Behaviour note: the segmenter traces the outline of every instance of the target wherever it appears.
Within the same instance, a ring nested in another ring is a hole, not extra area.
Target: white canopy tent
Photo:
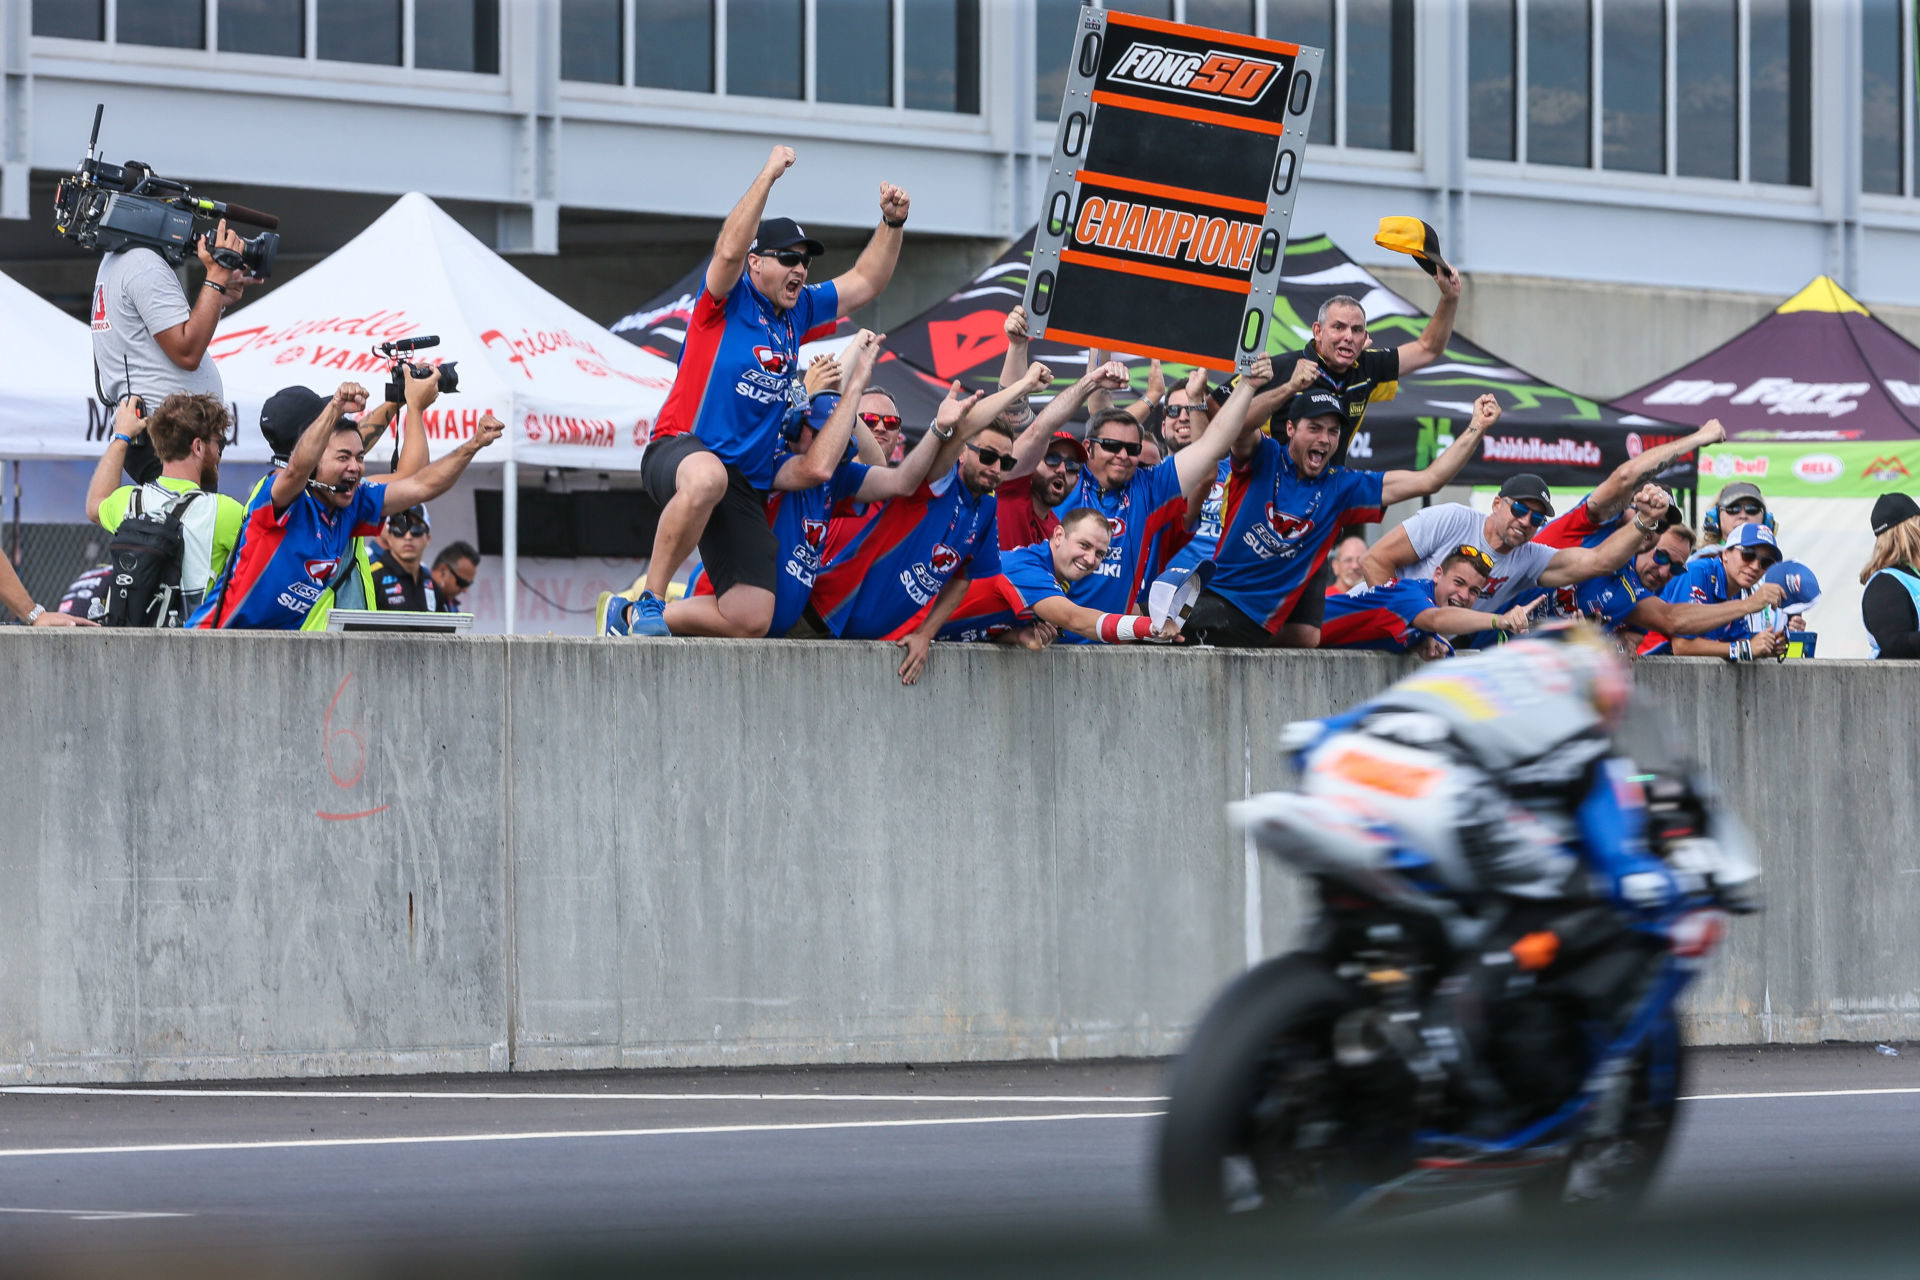
[[[104,437],[102,411],[95,400],[90,331],[87,325],[65,314],[4,274],[0,274],[0,348],[6,352],[4,385],[0,385],[0,459],[85,459],[97,457]]]
[[[378,397],[390,362],[374,353],[375,344],[434,334],[442,341],[416,359],[458,362],[459,391],[441,398],[426,416],[430,450],[438,457],[470,437],[482,413],[492,411],[508,425],[503,441],[482,458],[503,464],[504,627],[511,634],[516,618],[518,465],[637,471],[641,451],[676,371],[670,363],[623,340],[534,284],[419,192],[405,196],[352,241],[281,288],[224,316],[210,348],[240,421],[239,443],[228,455],[240,461],[266,461],[268,449],[258,430],[259,407],[277,390],[296,383],[324,393],[345,380],[359,381]]]

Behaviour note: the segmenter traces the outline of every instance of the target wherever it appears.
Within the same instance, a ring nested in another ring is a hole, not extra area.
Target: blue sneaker
[[[645,591],[635,600],[628,611],[625,634],[644,637],[667,637],[671,634],[664,619],[664,602],[649,591]]]
[[[605,636],[625,636],[630,634],[628,620],[631,602],[621,595],[609,592],[603,592],[598,595],[595,609],[596,633]]]

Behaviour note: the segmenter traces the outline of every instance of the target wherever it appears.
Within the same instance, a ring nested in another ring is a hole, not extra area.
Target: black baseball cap
[[[329,398],[303,386],[296,385],[281,389],[268,398],[262,407],[259,423],[261,432],[277,460],[284,460],[290,456],[301,435],[319,416],[329,402]]]
[[[1536,502],[1541,505],[1549,516],[1556,514],[1547,485],[1541,477],[1531,473],[1518,473],[1508,478],[1501,486],[1498,496],[1506,499]]]
[[[1876,501],[1871,511],[1872,531],[1876,537],[1886,533],[1891,529],[1909,519],[1920,516],[1920,505],[1908,493],[1890,492],[1881,495]]]
[[[794,220],[786,218],[768,218],[760,222],[754,239],[749,248],[749,253],[762,253],[791,248],[801,248],[814,257],[824,255],[824,246],[807,236],[803,229]]]
[[[1341,396],[1326,388],[1315,388],[1297,394],[1287,405],[1286,420],[1290,422],[1330,415],[1344,419],[1346,407]]]

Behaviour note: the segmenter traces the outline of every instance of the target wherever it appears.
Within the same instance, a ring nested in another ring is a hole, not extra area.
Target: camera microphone
[[[440,345],[441,339],[436,335],[421,335],[416,337],[397,340],[381,344],[378,349],[383,354],[391,356],[409,353],[419,350]]]

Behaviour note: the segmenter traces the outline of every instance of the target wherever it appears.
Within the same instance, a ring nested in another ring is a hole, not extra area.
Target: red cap
[[[1084,443],[1070,431],[1060,430],[1054,433],[1049,442],[1049,452],[1056,446],[1063,444],[1070,447],[1078,456],[1083,465],[1089,458]]]

